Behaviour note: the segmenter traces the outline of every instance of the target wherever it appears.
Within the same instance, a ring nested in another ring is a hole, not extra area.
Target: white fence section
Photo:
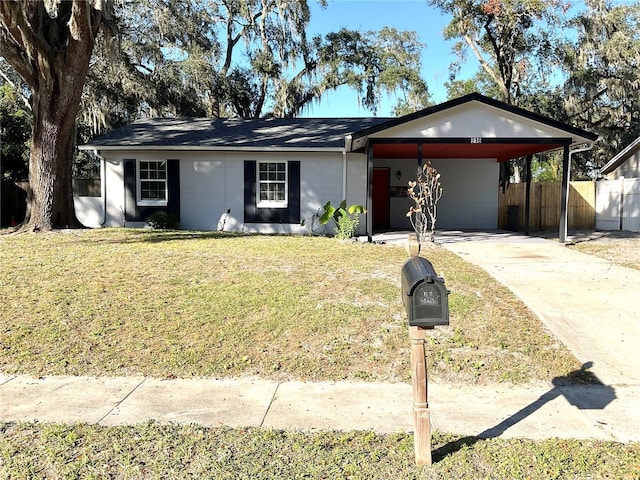
[[[636,232],[640,231],[640,178],[622,178],[613,180],[601,180],[596,183],[596,229],[601,230],[624,230]]]

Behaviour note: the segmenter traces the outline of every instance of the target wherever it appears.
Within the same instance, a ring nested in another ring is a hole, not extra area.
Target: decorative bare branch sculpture
[[[435,232],[437,213],[437,203],[440,199],[443,191],[440,179],[440,173],[428,162],[422,166],[422,171],[417,173],[417,181],[408,181],[408,194],[415,203],[410,209],[407,214],[416,233],[420,244],[435,241]]]

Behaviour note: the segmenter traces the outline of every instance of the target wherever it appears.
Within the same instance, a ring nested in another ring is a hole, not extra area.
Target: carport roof
[[[399,118],[394,118],[382,123],[371,126],[354,134],[350,139],[350,147],[352,151],[365,151],[372,146],[375,158],[415,158],[420,147],[422,150],[421,155],[431,158],[495,158],[502,161],[560,148],[567,145],[582,144],[595,141],[598,135],[476,93],[467,95]],[[492,121],[497,123],[502,121],[502,126],[519,122],[521,127],[527,124],[527,128],[521,128],[522,133],[518,136],[516,127],[506,136],[500,136],[495,133],[496,129],[487,129],[487,124],[492,125]],[[452,129],[436,128],[435,124],[451,123],[450,119],[455,117],[458,123],[455,127],[459,136],[451,135]],[[466,132],[462,127],[465,113],[471,113],[474,107],[477,111]],[[397,133],[413,122],[414,127],[407,130],[414,134],[404,135]],[[387,132],[395,132],[390,137]],[[477,112],[482,112],[479,119]]]
[[[517,139],[510,141],[512,139],[496,139],[492,142],[483,137],[482,143],[471,143],[467,137],[463,139],[440,139],[436,142],[425,142],[421,140],[407,140],[400,144],[390,143],[373,143],[374,154],[375,158],[404,158],[408,159],[415,158],[420,144],[422,144],[422,157],[427,158],[454,158],[477,159],[496,159],[500,162],[546,151],[558,149],[569,143],[566,139],[558,138],[545,138],[536,142],[532,139]]]
[[[373,134],[392,127],[444,111],[448,109],[474,101],[505,111],[566,132],[576,136],[588,138],[595,141],[599,135],[587,131],[552,119],[541,115],[485,96],[478,93],[472,93],[404,116],[390,119],[386,122],[371,126],[358,132],[353,137],[355,141],[360,137],[369,136]]]

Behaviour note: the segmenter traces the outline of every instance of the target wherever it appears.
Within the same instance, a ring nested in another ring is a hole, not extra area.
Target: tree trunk
[[[72,100],[73,92],[61,90],[57,96],[50,91],[40,91],[33,100],[34,124],[29,163],[29,186],[32,193],[23,228],[32,231],[42,230],[47,231],[53,228],[72,228],[81,226],[75,215],[72,182],[72,163],[75,145],[75,114],[78,109],[71,106],[78,103]]]
[[[96,36],[104,19],[102,8],[110,9],[109,2],[78,0],[67,2],[57,1],[48,3],[48,10],[44,2],[0,2],[0,21],[4,30],[0,43],[1,53],[23,78],[31,90],[30,102],[33,114],[32,141],[29,162],[29,178],[27,215],[21,229],[34,231],[81,226],[75,216],[72,181],[72,163],[75,147],[75,122]]]
[[[75,122],[87,73],[91,49],[75,49],[75,55],[69,60],[70,55],[63,56],[63,62],[58,59],[51,59],[41,71],[38,77],[39,88],[34,91],[31,98],[33,117],[33,130],[29,164],[29,181],[32,195],[28,218],[25,218],[24,228],[30,231],[48,231],[54,228],[77,228],[82,226],[75,216],[73,195],[72,172],[73,158],[75,150]]]

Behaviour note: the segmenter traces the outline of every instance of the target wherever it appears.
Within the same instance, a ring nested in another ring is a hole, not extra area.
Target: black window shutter
[[[180,183],[179,160],[175,159],[167,160],[167,178],[168,186],[167,213],[175,215],[179,222],[180,216]]]
[[[257,221],[256,180],[256,161],[244,161],[244,223],[253,223]]]
[[[125,221],[136,221],[138,217],[137,206],[136,179],[136,159],[124,159],[124,166],[125,188]]]
[[[290,161],[288,164],[288,223],[293,224],[300,224],[300,200],[301,196],[300,187],[300,161]]]

